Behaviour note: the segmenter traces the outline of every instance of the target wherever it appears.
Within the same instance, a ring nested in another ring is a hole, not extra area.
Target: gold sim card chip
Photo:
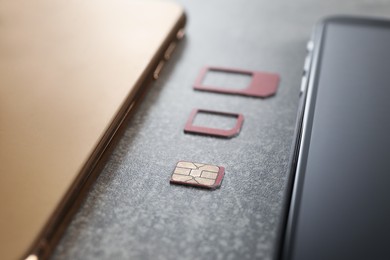
[[[171,178],[170,183],[177,184],[213,189],[219,188],[223,179],[225,170],[224,167],[207,164],[202,163],[198,163],[183,161],[179,161],[176,166],[172,174]]]

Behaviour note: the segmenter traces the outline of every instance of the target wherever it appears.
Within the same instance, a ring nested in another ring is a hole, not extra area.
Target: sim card
[[[211,189],[215,189],[220,187],[224,176],[225,169],[224,167],[207,164],[184,161],[179,161],[176,166],[171,176],[170,183],[177,184],[199,187]]]

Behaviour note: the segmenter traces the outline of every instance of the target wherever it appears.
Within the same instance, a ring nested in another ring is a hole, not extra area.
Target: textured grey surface
[[[276,243],[277,224],[280,219],[282,199],[285,195],[287,166],[295,122],[301,71],[305,54],[305,46],[313,24],[324,15],[341,13],[390,16],[390,4],[386,1],[338,1],[334,0],[258,1],[229,0],[199,1],[181,0],[189,17],[186,37],[163,72],[161,78],[154,83],[144,102],[133,117],[101,174],[61,240],[52,259],[271,259]],[[191,87],[200,69],[204,65],[224,66],[278,72],[282,78],[277,95],[268,99],[261,99],[193,91]],[[235,138],[228,140],[209,137],[183,134],[183,127],[192,108],[199,108],[244,113],[245,119],[241,133]],[[221,189],[213,191],[170,185],[169,178],[177,160],[189,160],[226,166],[226,173]]]

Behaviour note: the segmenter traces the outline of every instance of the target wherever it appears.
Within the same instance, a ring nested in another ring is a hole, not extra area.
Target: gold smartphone
[[[185,22],[185,16],[182,8],[170,2],[115,0],[35,0],[5,0],[0,2],[0,232],[0,259],[43,259],[48,257],[87,184],[97,172],[97,165],[117,130],[144,90],[147,82],[156,77],[182,33]]]

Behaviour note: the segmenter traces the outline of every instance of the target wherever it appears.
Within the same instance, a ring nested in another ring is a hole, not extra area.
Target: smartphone
[[[280,236],[280,245],[276,258],[286,260],[357,259],[390,259],[390,126],[390,20],[344,16],[337,16],[325,19],[316,25],[311,39],[308,44],[308,55],[305,62],[301,88],[300,106],[293,151],[290,166],[290,178]]]
[[[183,35],[183,28],[186,20],[183,8],[173,2],[161,1],[95,0],[39,0],[32,2],[28,0],[15,1],[7,0],[0,2],[0,235],[0,259],[47,259],[89,186],[96,177],[123,122],[141,101],[150,81],[158,77],[163,66],[171,56],[173,50]]]

